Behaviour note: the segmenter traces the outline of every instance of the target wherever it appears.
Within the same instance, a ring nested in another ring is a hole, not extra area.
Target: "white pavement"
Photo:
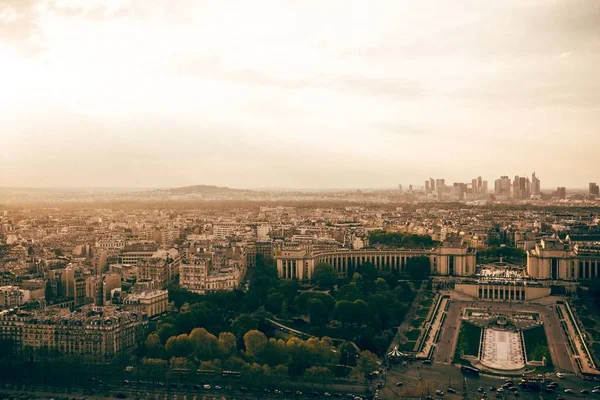
[[[521,342],[520,332],[512,331],[499,330],[487,327],[484,331],[484,338],[483,353],[481,356],[481,363],[487,367],[498,370],[516,370],[524,368],[525,364],[523,350]]]

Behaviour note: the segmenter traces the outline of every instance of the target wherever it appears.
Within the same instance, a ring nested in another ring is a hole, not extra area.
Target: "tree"
[[[194,328],[190,334],[190,338],[195,345],[196,351],[196,356],[201,360],[211,360],[219,356],[218,346],[218,342],[216,337],[205,329],[203,328]]]
[[[353,282],[342,286],[339,290],[336,297],[338,301],[341,300],[346,300],[351,302],[362,298],[362,293],[357,284]]]
[[[164,357],[165,350],[161,342],[159,335],[155,332],[152,332],[147,338],[145,342],[146,353],[149,358],[160,358]]]
[[[377,278],[378,272],[374,264],[370,262],[366,262],[364,263],[358,267],[358,271],[365,281],[374,282]]]
[[[192,357],[195,349],[195,344],[190,338],[187,334],[180,334],[182,335],[170,337],[165,345],[165,349],[167,353],[170,357]]]
[[[348,366],[356,366],[358,357],[359,357],[359,353],[357,349],[353,343],[349,342],[344,342],[339,346],[340,358],[340,364]]]
[[[328,321],[329,317],[329,313],[323,302],[315,298],[308,299],[307,309],[309,316],[310,324],[317,326],[324,326]]]
[[[232,329],[237,338],[241,338],[249,331],[258,329],[258,320],[251,315],[247,314],[242,314],[235,319],[232,325]]]
[[[172,370],[183,369],[188,369],[186,370],[192,369],[193,365],[188,358],[184,357],[172,357],[169,362],[171,371]]]
[[[325,367],[319,366],[313,366],[306,369],[303,374],[304,379],[310,382],[315,382],[324,384],[328,382],[333,376],[333,375],[330,369]]]
[[[405,271],[412,280],[424,280],[428,278],[430,274],[430,261],[429,257],[423,256],[417,257],[410,257],[407,261],[405,267]]]
[[[288,306],[294,304],[294,300],[298,293],[299,285],[297,280],[287,280],[281,282],[279,286],[278,291],[284,295],[286,300],[285,300]]]
[[[260,357],[262,352],[266,350],[267,343],[267,339],[265,335],[261,332],[257,330],[252,330],[247,332],[244,336],[244,342],[246,350],[246,354],[250,356],[255,358]]]
[[[177,315],[176,321],[176,325],[179,332],[184,333],[190,332],[196,325],[196,319],[193,313],[189,311],[185,311]]]
[[[222,359],[226,359],[236,355],[237,353],[237,344],[235,335],[229,332],[223,332],[219,334],[217,345],[220,355]]]
[[[330,264],[326,263],[319,263],[315,266],[313,276],[313,280],[316,281],[321,288],[333,289],[334,286],[337,281],[337,273],[335,269]]]
[[[378,365],[378,360],[375,354],[374,354],[369,351],[365,350],[360,352],[355,370],[359,376],[364,377],[365,381],[366,381],[370,373],[377,369]]]
[[[141,362],[139,368],[137,372],[139,372],[141,376],[150,376],[157,377],[164,376],[167,370],[169,365],[167,361],[162,359],[144,358]]]
[[[303,292],[294,299],[295,306],[297,311],[302,314],[308,314],[308,301],[311,299],[316,299],[320,300],[328,311],[332,310],[335,304],[334,298],[330,295],[326,293],[316,292]]]
[[[162,325],[158,331],[158,336],[160,337],[161,343],[165,344],[169,338],[176,335],[177,334],[177,330],[175,326],[171,324],[167,323],[166,323]]]
[[[284,307],[285,298],[282,293],[277,292],[268,296],[265,305],[265,309],[270,312],[277,314],[281,313]]]

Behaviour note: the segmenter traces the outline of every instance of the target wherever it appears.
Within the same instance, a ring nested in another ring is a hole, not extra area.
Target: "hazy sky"
[[[136,186],[151,187],[214,184],[235,187],[391,187],[399,183],[420,185],[429,176],[465,182],[480,174],[491,182],[500,175],[529,175],[535,170],[545,186],[585,187],[589,181],[600,181],[600,0],[407,1],[293,0],[256,1],[132,0],[0,0],[0,186]]]

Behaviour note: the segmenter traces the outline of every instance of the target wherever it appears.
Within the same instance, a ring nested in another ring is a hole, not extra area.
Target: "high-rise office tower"
[[[590,183],[589,184],[589,194],[595,196],[599,196],[600,194],[600,189],[599,185],[593,182],[592,182]]]
[[[482,185],[481,194],[485,196],[488,194],[488,184],[487,180],[483,180]]]
[[[427,179],[427,181],[425,181],[425,192],[427,195],[430,191],[430,183]]]
[[[560,199],[565,199],[566,197],[566,188],[564,187],[557,187],[557,189],[556,196]]]
[[[432,192],[436,190],[435,181],[433,178],[428,179],[430,180],[430,189]]]
[[[471,184],[472,194],[477,195],[479,192],[478,186],[478,182],[476,178],[473,178]]]
[[[535,172],[533,172],[531,182],[531,195],[535,195],[534,196],[540,195],[541,192],[540,187],[540,181],[538,177],[537,179]]]

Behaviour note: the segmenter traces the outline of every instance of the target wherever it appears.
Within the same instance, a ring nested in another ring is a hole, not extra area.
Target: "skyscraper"
[[[531,182],[531,195],[535,195],[534,196],[540,195],[541,192],[540,187],[540,181],[538,177],[537,179],[535,172],[533,172]]]
[[[599,196],[600,194],[600,189],[599,185],[593,182],[592,182],[590,183],[589,184],[589,194],[593,196]]]
[[[478,180],[475,178],[473,179],[472,180],[471,186],[472,188],[472,193],[473,195],[477,195],[479,192],[478,184]]]
[[[557,189],[556,196],[560,199],[565,199],[566,197],[566,188],[564,187],[557,187]]]

